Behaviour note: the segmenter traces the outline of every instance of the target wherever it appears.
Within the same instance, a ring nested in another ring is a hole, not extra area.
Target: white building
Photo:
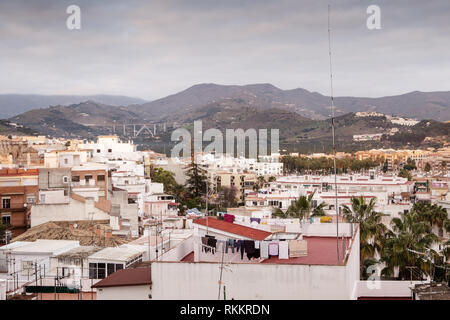
[[[136,268],[134,269],[126,269],[117,271],[110,276],[96,283],[93,288],[97,289],[97,300],[148,300],[152,298],[151,293],[151,268]]]
[[[135,160],[142,161],[143,157],[142,153],[136,151],[136,146],[131,142],[123,142],[116,136],[112,135],[110,136],[98,136],[97,142],[90,142],[82,144],[78,144],[78,148],[81,150],[84,150],[92,152],[92,161],[99,162],[103,162],[106,160]]]
[[[10,249],[9,253],[8,272],[11,275],[16,274],[20,280],[34,280],[35,271],[44,274],[50,273],[51,268],[50,263],[50,259],[55,256],[79,246],[79,241],[59,240],[46,240],[40,239],[33,242]]]
[[[110,205],[108,200],[104,200],[99,202],[89,198],[85,198],[75,194],[74,194],[69,198],[69,202],[65,203],[53,203],[49,204],[45,203],[39,203],[32,206],[31,211],[31,227],[32,227],[51,221],[70,221],[93,220],[110,220],[109,209]]]
[[[89,267],[89,279],[102,279],[110,275],[119,270],[125,269],[137,262],[141,262],[146,251],[146,249],[141,246],[126,246],[122,247],[111,247],[105,248],[93,254],[88,257]]]
[[[335,225],[330,224],[329,230],[308,231],[308,236],[302,237],[307,243],[307,255],[302,257],[283,259],[274,256],[267,259],[241,260],[239,253],[226,252],[223,272],[220,280],[222,251],[219,244],[215,253],[202,252],[195,237],[200,237],[206,234],[206,222],[204,218],[195,222],[198,228],[194,236],[194,247],[193,252],[186,247],[181,255],[185,257],[178,262],[168,261],[154,261],[151,267],[152,277],[152,299],[166,299],[213,300],[218,298],[219,278],[222,285],[220,296],[223,300],[223,287],[225,287],[227,299],[243,300],[316,299],[324,300],[331,299],[352,299],[352,295],[359,280],[359,231],[356,227],[353,236],[345,227],[344,241],[339,240],[338,244],[344,248],[340,252],[342,260],[338,262],[336,250]],[[208,227],[208,233],[215,236],[218,241],[232,237],[236,239],[252,239],[262,241],[267,238],[273,237],[271,233],[264,232],[222,221],[217,220],[215,224],[211,223]],[[285,234],[286,239],[299,236],[294,234]]]

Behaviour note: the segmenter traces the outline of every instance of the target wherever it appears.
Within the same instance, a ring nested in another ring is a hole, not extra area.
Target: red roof
[[[271,257],[262,261],[261,263],[272,264],[287,264],[310,265],[337,265],[337,253],[336,242],[337,242],[335,237],[314,237],[304,236],[303,239],[307,241],[307,256],[285,259],[279,259],[278,256]],[[339,238],[339,247],[340,253],[342,256],[342,238]],[[346,237],[346,239],[348,245],[350,238]],[[340,265],[343,265],[341,261]]]
[[[37,175],[39,174],[39,170],[37,169],[14,169],[2,168],[4,169],[0,169],[0,176],[24,176]]]
[[[270,236],[272,233],[265,231],[236,224],[234,223],[228,222],[214,218],[208,218],[208,227],[237,235],[251,239],[258,240],[263,240]],[[203,226],[207,226],[206,218],[200,218],[196,220],[193,222]]]
[[[94,288],[114,287],[121,286],[151,285],[151,268],[137,268],[135,269],[123,269],[116,272],[92,286]]]
[[[392,297],[358,297],[358,300],[412,300],[412,298],[410,297],[396,297],[390,296]]]

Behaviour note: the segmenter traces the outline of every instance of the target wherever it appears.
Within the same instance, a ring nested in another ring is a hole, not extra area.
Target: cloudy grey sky
[[[450,0],[328,0],[154,0],[150,1],[96,0],[42,0],[36,1],[14,0],[0,0],[0,93],[75,94],[116,94],[155,99],[177,92],[197,83],[242,84],[259,83],[271,83],[283,89],[303,88],[329,95],[327,19],[327,4],[332,2],[332,37],[335,95],[380,96],[399,94],[411,91],[450,91]],[[80,5],[82,29],[71,31],[66,28],[67,6],[73,4]],[[368,30],[366,26],[367,6],[377,4],[381,9],[381,30]]]

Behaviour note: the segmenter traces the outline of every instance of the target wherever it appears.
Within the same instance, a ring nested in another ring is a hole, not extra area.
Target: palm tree
[[[360,224],[360,271],[363,278],[366,273],[365,270],[368,264],[366,260],[376,261],[375,256],[380,253],[383,247],[387,230],[386,226],[381,221],[383,214],[379,212],[375,211],[376,199],[372,198],[368,204],[363,196],[359,197],[353,197],[351,200],[351,208],[345,204],[343,207],[343,213],[344,217],[348,222]]]
[[[272,210],[272,216],[274,216],[282,218],[289,218],[289,216],[287,212],[288,211],[284,212],[279,208],[277,207]]]
[[[445,225],[448,224],[448,215],[447,210],[435,204],[432,205],[428,203],[416,203],[413,207],[412,211],[417,212],[419,221],[428,222],[431,227],[436,226],[438,227],[438,235],[442,238]]]
[[[258,176],[257,179],[256,183],[253,185],[253,189],[256,191],[257,191],[262,188],[267,184],[267,182],[264,176],[260,175],[262,176]]]
[[[308,219],[313,216],[325,216],[324,209],[326,205],[323,202],[316,206],[313,200],[314,195],[315,191],[307,196],[302,195],[290,205],[286,212],[289,216],[301,219]]]
[[[398,268],[398,278],[403,280],[411,277],[420,278],[416,276],[411,275],[409,267],[415,267],[425,274],[430,274],[432,267],[432,263],[422,257],[419,253],[424,253],[429,251],[435,260],[439,257],[435,251],[430,249],[430,246],[438,241],[438,237],[431,232],[431,227],[429,223],[422,220],[417,211],[412,211],[398,218],[393,218],[391,222],[392,230],[388,231],[385,245],[381,254],[381,261],[385,263],[385,267],[382,271],[382,275],[390,277],[394,275],[395,268]]]

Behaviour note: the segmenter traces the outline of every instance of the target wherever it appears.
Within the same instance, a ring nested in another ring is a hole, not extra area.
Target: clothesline
[[[246,240],[229,238],[226,240],[218,240],[213,236],[201,237],[201,242],[202,252],[215,254],[218,250],[217,247],[220,243],[223,253],[240,253],[241,259],[242,261],[245,253],[248,259],[248,260],[257,259],[266,259],[277,256],[280,259],[288,259],[294,257],[307,256],[307,242],[304,240],[286,240],[282,239],[268,240]]]

